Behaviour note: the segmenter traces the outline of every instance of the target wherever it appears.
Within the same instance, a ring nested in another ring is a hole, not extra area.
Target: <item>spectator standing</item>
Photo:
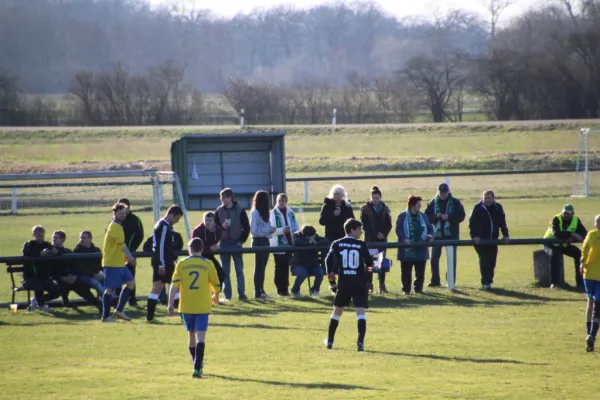
[[[144,232],[143,225],[140,218],[131,211],[131,206],[130,201],[126,198],[122,198],[118,202],[127,205],[127,214],[125,219],[123,222],[123,227],[125,234],[125,242],[130,252],[132,253],[137,252],[144,239]],[[135,286],[130,296],[129,301],[129,306],[137,306],[136,291]],[[136,269],[128,263],[126,266],[131,271],[134,278],[136,274]]]
[[[270,245],[273,247],[279,247],[292,246],[294,243],[294,234],[300,230],[294,211],[288,205],[288,198],[286,194],[282,193],[277,196],[277,205],[270,211],[270,224],[276,228],[272,236]],[[274,282],[279,296],[289,296],[289,279],[290,253],[274,253],[275,268],[274,275]]]
[[[447,183],[441,183],[438,188],[438,193],[429,203],[425,212],[434,228],[434,240],[459,240],[460,236],[460,224],[464,221],[466,214],[461,201],[453,196]],[[437,287],[441,286],[441,282],[439,268],[439,262],[442,251],[442,246],[437,245],[432,246],[431,263],[431,280],[428,287]],[[453,246],[453,251],[454,255],[453,264],[454,279],[456,282],[457,250],[457,246]]]
[[[272,235],[277,229],[270,224],[270,211],[269,196],[267,192],[262,190],[256,192],[253,201],[253,205],[250,217],[250,230],[252,237],[252,248],[269,246]],[[261,298],[265,299],[269,298],[264,289],[265,272],[269,257],[269,253],[258,252],[254,254],[254,278],[255,298]]]
[[[216,225],[215,220],[215,212],[206,212],[203,217],[203,222],[194,229],[192,235],[193,238],[200,238],[203,243],[203,250],[202,255],[207,259],[213,262],[215,266],[219,280],[219,293],[222,289],[224,274],[223,268],[214,255],[219,249],[219,242],[221,239],[221,228]]]
[[[324,275],[324,258],[321,251],[315,250],[313,251],[305,251],[295,252],[291,259],[291,263],[292,275],[296,277],[295,282],[291,290],[292,297],[299,297],[302,283],[310,276],[314,277],[313,287],[309,288],[310,296],[318,297],[320,292],[320,288]],[[298,232],[294,233],[294,245],[298,247],[329,246],[330,242],[325,238],[318,236],[315,227],[308,225],[304,225]]]
[[[399,214],[396,224],[396,231],[399,242],[409,245],[433,240],[433,227],[425,214],[420,211],[422,206],[422,198],[416,195],[412,195],[408,197],[407,206],[408,210]],[[422,293],[424,281],[426,262],[429,257],[429,247],[401,247],[398,251],[398,259],[401,263],[402,292],[406,295],[410,294],[411,290],[412,271],[414,266],[415,274],[414,289],[416,293]]]
[[[366,243],[382,243],[387,242],[387,238],[392,228],[391,212],[388,206],[382,200],[382,194],[378,186],[373,186],[370,196],[370,200],[365,203],[361,208],[360,218],[363,225]],[[380,269],[378,273],[379,287],[379,293],[388,293],[385,283],[385,277],[386,273]],[[368,274],[368,288],[371,293],[373,290],[373,273],[371,270]],[[377,253],[386,253],[386,249],[376,249]],[[373,249],[369,250],[373,253]]]
[[[491,190],[486,190],[482,196],[482,200],[473,207],[469,219],[469,224],[470,236],[473,240],[475,244],[475,249],[478,255],[481,276],[482,290],[488,290],[492,288],[497,259],[498,249],[498,245],[480,245],[480,240],[498,240],[501,230],[504,242],[509,243],[510,239],[504,211],[502,205],[495,200],[495,193]]]
[[[243,245],[247,240],[250,234],[250,224],[245,210],[235,199],[233,189],[227,188],[220,191],[221,206],[218,207],[215,213],[215,223],[221,230],[221,238],[220,247],[221,251],[226,250],[236,250],[241,249]],[[221,253],[220,256],[223,269],[225,276],[223,288],[224,297],[221,301],[226,302],[230,301],[232,296],[232,292],[230,276],[232,257],[234,262],[237,281],[238,296],[240,300],[248,300],[245,291],[245,283],[243,267],[243,258],[241,253],[234,254],[228,253]]]
[[[24,269],[22,287],[27,290],[32,290],[35,296],[31,299],[30,310],[32,311],[39,308],[45,311],[51,310],[46,303],[60,297],[60,290],[57,284],[51,278],[49,265],[46,263],[40,263],[33,261],[29,261],[24,264]],[[51,248],[51,244],[45,240],[45,229],[41,226],[37,225],[32,228],[32,239],[24,244],[22,251],[23,257],[29,257],[40,258],[43,252]]]
[[[566,241],[566,243],[549,245],[545,245],[546,252],[551,255],[551,283],[553,288],[559,284],[557,266],[560,256],[563,255],[573,258],[575,269],[575,276],[577,288],[583,290],[584,286],[583,277],[580,271],[580,263],[582,252],[572,243],[582,243],[588,232],[581,221],[575,214],[574,207],[570,204],[566,204],[559,215],[558,213],[552,220],[544,236],[545,239],[551,239],[558,238]]]
[[[355,218],[346,190],[343,186],[337,184],[332,187],[328,196],[324,199],[324,203],[321,210],[319,222],[325,229],[325,237],[332,243],[336,240],[343,238],[346,234],[344,230],[344,225],[347,220]],[[331,293],[337,293],[337,288],[335,278],[329,280]]]

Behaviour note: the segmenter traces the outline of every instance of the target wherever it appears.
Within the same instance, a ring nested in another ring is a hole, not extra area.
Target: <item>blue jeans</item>
[[[233,258],[236,273],[238,293],[239,297],[245,297],[245,282],[243,268],[243,259],[242,254],[220,254],[221,263],[225,276],[223,288],[224,295],[227,299],[231,299],[232,295],[232,290],[230,277],[231,267],[231,258]],[[221,250],[241,249],[243,247],[238,244],[221,242],[220,245]]]
[[[254,279],[255,297],[259,297],[261,294],[265,293],[264,288],[265,272],[269,257],[270,253],[254,253]],[[258,237],[252,239],[252,247],[266,247],[270,246],[270,242],[268,238]]]
[[[293,266],[292,269],[292,275],[295,275],[296,277],[294,284],[291,290],[292,293],[299,293],[302,282],[310,276],[314,276],[314,283],[312,288],[309,289],[312,291],[319,291],[322,282],[324,277],[324,272],[322,266],[313,267]]]
[[[442,246],[432,246],[431,261],[430,259],[431,267],[431,272],[432,274],[430,284],[441,285],[439,262],[441,256],[442,250]],[[457,257],[457,247],[453,245],[454,249],[454,261],[453,265],[454,271],[454,283],[457,279],[456,273]]]
[[[79,282],[85,285],[90,288],[92,288],[97,292],[98,296],[102,296],[104,292],[105,289],[103,284],[97,280],[92,277],[83,276],[79,276],[77,279]]]

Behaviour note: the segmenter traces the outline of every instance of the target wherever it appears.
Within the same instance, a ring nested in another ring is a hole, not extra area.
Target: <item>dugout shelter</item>
[[[229,187],[233,190],[240,205],[246,208],[250,207],[254,195],[257,190],[266,190],[273,200],[277,194],[284,192],[286,188],[284,140],[286,133],[281,132],[214,134],[186,134],[171,144],[171,158],[172,170],[178,173],[185,202],[189,210],[200,210],[215,209],[220,204],[219,193],[223,188]]]

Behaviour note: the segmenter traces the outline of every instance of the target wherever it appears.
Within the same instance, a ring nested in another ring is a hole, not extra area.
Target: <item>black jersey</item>
[[[366,282],[368,275],[367,267],[373,267],[373,260],[370,254],[367,246],[365,242],[349,236],[347,236],[333,242],[327,255],[326,260],[327,270],[328,274],[333,273],[338,274],[340,283],[355,283]]]
[[[175,261],[176,257],[173,250],[173,233],[172,226],[163,217],[155,226],[153,236],[153,249],[152,266],[155,267],[163,266],[167,268],[174,268]]]

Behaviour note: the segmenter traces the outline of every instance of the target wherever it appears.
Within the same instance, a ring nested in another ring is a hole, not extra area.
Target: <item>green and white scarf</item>
[[[438,220],[434,228],[434,238],[451,237],[451,225],[449,221]],[[448,196],[445,213],[441,211],[441,200],[439,194],[435,197],[435,208],[434,212],[436,216],[439,214],[446,214],[450,216],[454,213],[454,200],[451,193]],[[442,235],[442,225],[444,226]]]
[[[290,228],[290,236],[293,236],[294,231],[294,227],[299,226],[296,220],[295,213],[289,208],[287,208],[287,213],[288,225]],[[281,211],[277,208],[273,210],[275,221],[276,228],[281,228],[285,227],[285,220]],[[287,246],[288,244],[287,240],[286,235],[277,235],[277,246]]]
[[[427,236],[427,224],[425,218],[422,213],[418,212],[418,213],[414,215],[409,211],[407,211],[403,226],[405,237],[406,238],[411,240],[411,242],[417,242],[426,240]],[[414,257],[416,253],[416,249],[412,248],[406,248],[404,253],[407,258],[411,258]],[[419,220],[419,224],[414,223],[413,219],[418,219]]]

